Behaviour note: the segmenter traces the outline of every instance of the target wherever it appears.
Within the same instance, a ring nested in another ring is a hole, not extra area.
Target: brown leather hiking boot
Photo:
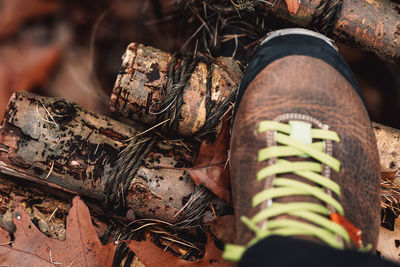
[[[245,249],[260,240],[272,235],[280,235],[311,240],[337,248],[376,247],[379,227],[380,205],[380,178],[379,159],[374,133],[357,84],[352,73],[329,39],[313,32],[299,29],[276,31],[266,39],[256,53],[248,67],[239,90],[232,133],[230,159],[233,196],[237,230],[236,243],[241,246],[227,246],[224,256],[228,259],[238,260]]]

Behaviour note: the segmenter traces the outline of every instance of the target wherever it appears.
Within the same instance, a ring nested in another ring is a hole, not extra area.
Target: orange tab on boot
[[[356,227],[350,222],[348,220],[338,213],[331,213],[330,215],[331,221],[332,221],[340,225],[345,228],[354,244],[355,244],[357,248],[361,248],[363,244],[362,243],[362,231]]]

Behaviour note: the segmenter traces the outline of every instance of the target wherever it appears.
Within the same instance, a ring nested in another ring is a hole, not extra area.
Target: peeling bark
[[[11,99],[0,129],[0,173],[6,174],[69,193],[82,195],[101,202],[104,200],[103,191],[105,183],[115,163],[119,153],[127,145],[126,140],[144,129],[139,126],[131,127],[103,116],[89,111],[73,103],[62,99],[42,97],[24,92],[20,92],[13,95]],[[174,217],[183,206],[196,188],[190,176],[182,168],[191,166],[194,160],[193,153],[188,151],[182,144],[168,141],[160,141],[146,157],[131,183],[125,199],[128,214],[134,213],[141,216],[156,218],[172,222],[178,221],[180,216]]]
[[[343,2],[341,10],[333,24],[333,37],[341,41],[360,48],[367,51],[374,53],[383,59],[393,62],[400,63],[400,6],[398,2],[387,0],[347,0]],[[292,22],[301,27],[313,28],[312,21],[317,8],[322,1],[320,0],[301,1],[300,9],[295,13],[290,13],[287,8],[285,1],[276,1],[276,4],[272,6],[268,5],[263,6],[267,12]]]
[[[116,81],[111,98],[111,110],[118,113],[122,116],[132,120],[136,120],[150,124],[156,124],[158,115],[162,112],[160,105],[164,99],[163,90],[169,78],[167,75],[168,69],[172,58],[171,54],[151,47],[147,47],[141,44],[131,43],[124,54],[121,69]],[[208,72],[207,64],[200,62],[196,67],[183,92],[183,102],[177,132],[182,135],[191,136],[198,132],[205,123],[207,114],[206,99],[206,91]],[[236,89],[241,79],[242,73],[237,63],[233,59],[220,57],[211,64],[211,101],[214,107],[209,111],[211,115],[215,111],[215,107],[219,105],[232,91]]]

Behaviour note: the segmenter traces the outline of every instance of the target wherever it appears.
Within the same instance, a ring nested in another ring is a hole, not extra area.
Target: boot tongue
[[[312,144],[312,138],[311,127],[312,127],[311,123],[309,123],[301,121],[289,121],[289,125],[291,126],[290,137],[306,144]]]

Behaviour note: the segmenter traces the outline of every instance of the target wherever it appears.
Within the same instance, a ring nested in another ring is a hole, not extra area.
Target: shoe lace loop
[[[261,149],[258,154],[258,162],[275,159],[274,163],[260,170],[257,174],[257,181],[262,181],[268,177],[275,176],[272,182],[273,186],[258,193],[253,197],[252,208],[267,202],[267,208],[260,211],[251,218],[242,216],[241,221],[254,232],[255,236],[247,246],[225,245],[224,258],[230,260],[239,260],[246,248],[271,235],[294,236],[292,235],[312,236],[316,237],[330,246],[340,249],[344,248],[343,240],[346,244],[351,242],[350,236],[343,226],[329,219],[329,215],[334,211],[343,216],[343,206],[332,196],[332,192],[340,197],[340,188],[337,183],[322,175],[324,164],[339,173],[340,169],[340,161],[324,152],[325,141],[341,142],[336,132],[324,129],[311,129],[311,124],[299,121],[284,123],[273,121],[262,121],[259,125],[258,132],[274,131],[276,145]],[[273,203],[274,199],[289,196],[312,196],[326,205],[309,202]],[[304,182],[281,176],[291,173],[304,178],[316,185],[311,185]],[[294,156],[304,158],[312,158],[316,162],[304,161],[292,162],[281,158]],[[273,219],[281,215],[291,215],[288,219]],[[301,132],[293,134],[293,127]],[[290,219],[293,216],[303,220]],[[321,141],[313,143],[312,139]],[[337,239],[338,235],[342,240]]]

